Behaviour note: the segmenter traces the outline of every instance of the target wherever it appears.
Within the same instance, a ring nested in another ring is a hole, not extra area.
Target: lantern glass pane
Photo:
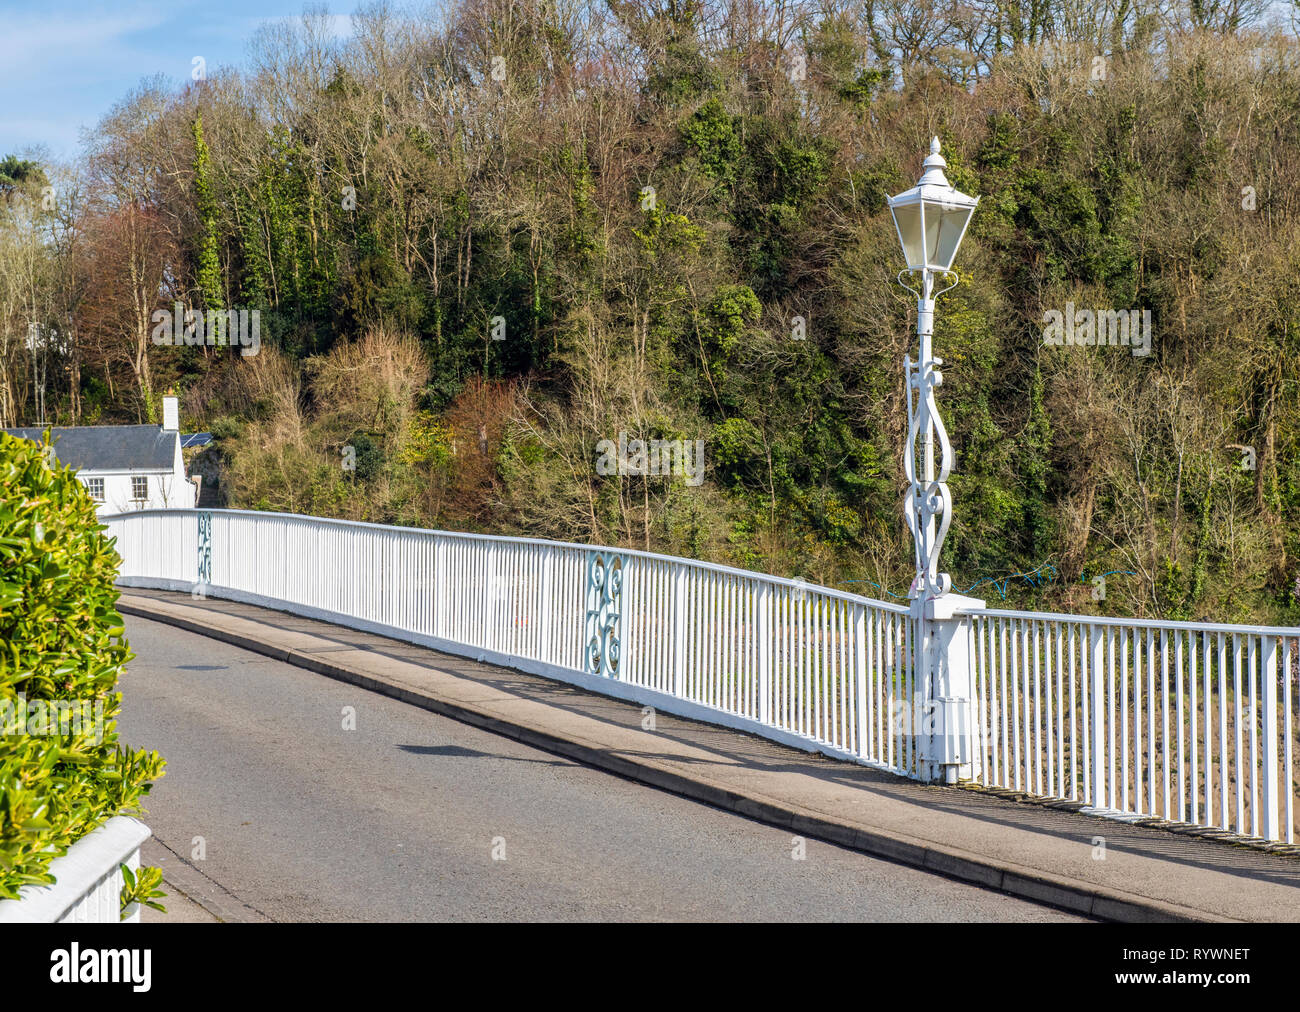
[[[926,252],[929,266],[938,270],[950,269],[973,208],[927,202],[925,215],[926,233]]]
[[[919,203],[899,206],[891,208],[896,224],[906,261],[910,269],[920,269],[925,264],[925,254],[922,243],[923,233],[921,207]]]

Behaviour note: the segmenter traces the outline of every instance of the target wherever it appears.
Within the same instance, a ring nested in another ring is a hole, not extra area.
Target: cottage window
[[[97,502],[104,502],[104,479],[92,477],[85,479],[86,487],[91,497]]]
[[[148,480],[147,476],[132,476],[132,500],[148,500]]]

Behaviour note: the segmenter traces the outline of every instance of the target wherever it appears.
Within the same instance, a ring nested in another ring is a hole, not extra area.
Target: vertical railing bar
[[[738,613],[740,624],[740,644],[741,660],[738,677],[739,712],[754,720],[758,712],[756,668],[754,656],[757,624],[755,587],[752,580],[738,577]]]
[[[801,587],[798,594],[797,609],[797,617],[798,621],[797,634],[799,665],[798,692],[799,724],[799,733],[810,737],[811,728],[808,691],[810,656],[810,641],[808,631],[808,602],[806,593]]]
[[[976,774],[981,784],[988,786],[995,776],[992,754],[992,731],[994,724],[991,684],[991,673],[987,655],[987,641],[988,623],[986,619],[977,618],[972,621],[971,627],[975,637],[973,651],[978,658],[980,683],[979,710],[980,727],[979,732],[979,746],[980,764]]]
[[[713,582],[712,622],[715,628],[712,653],[713,667],[710,688],[710,704],[719,709],[723,708],[725,695],[725,656],[727,635],[725,626],[726,578],[725,574],[718,574]]]
[[[1227,728],[1227,708],[1228,702],[1227,679],[1227,649],[1224,633],[1217,633],[1217,645],[1216,658],[1219,705],[1219,743],[1220,759],[1219,763],[1220,809],[1220,827],[1225,830],[1230,829],[1228,794],[1229,774],[1229,740]]]
[[[819,723],[821,740],[829,743],[833,741],[834,710],[835,702],[831,684],[833,677],[834,653],[831,641],[832,633],[829,599],[818,593],[818,623],[819,641],[817,653],[819,660]]]
[[[1211,637],[1209,631],[1200,633],[1202,676],[1202,697],[1204,740],[1204,800],[1205,826],[1214,826],[1213,785],[1213,733],[1214,727],[1212,706],[1211,647]]]
[[[1193,632],[1186,633],[1187,641],[1187,670],[1189,709],[1189,776],[1191,800],[1191,821],[1195,824],[1200,824],[1200,794],[1198,742],[1196,649]]]
[[[678,693],[682,698],[693,701],[697,700],[698,669],[700,652],[699,638],[702,634],[701,625],[699,621],[698,582],[700,570],[681,567],[684,571],[677,576],[678,589],[683,597],[683,603],[677,610],[684,618],[677,635],[681,642],[682,660],[679,666],[680,674],[680,689]]]
[[[1242,759],[1244,731],[1243,727],[1241,671],[1241,640],[1239,634],[1233,634],[1232,641],[1233,680],[1234,687],[1235,754],[1235,783],[1236,817],[1237,833],[1245,833],[1244,797]]]
[[[1178,822],[1186,822],[1185,749],[1184,719],[1184,681],[1183,658],[1183,637],[1181,631],[1174,631],[1174,675],[1176,680],[1177,752],[1176,785],[1178,796]]]
[[[711,660],[711,635],[716,623],[712,621],[711,598],[712,572],[697,570],[692,577],[692,601],[694,616],[691,627],[692,661],[688,669],[691,679],[691,699],[704,705],[709,701]]]
[[[642,672],[641,684],[670,695],[674,694],[676,676],[675,635],[675,590],[676,572],[680,564],[666,561],[649,567],[644,559],[629,559],[635,564],[647,570],[647,577],[652,580],[652,599],[635,608],[643,623],[645,638],[651,641],[653,661],[649,669]]]
[[[1034,761],[1034,792],[1041,796],[1044,791],[1043,769],[1044,705],[1042,690],[1042,676],[1040,652],[1040,635],[1042,624],[1035,619],[1031,624],[1032,636],[1033,672],[1032,679],[1034,699],[1033,733],[1034,741],[1033,757]]]
[[[900,650],[906,688],[905,694],[909,704],[907,731],[904,741],[906,748],[906,768],[910,776],[917,776],[920,772],[917,743],[918,729],[918,702],[917,683],[925,674],[916,668],[916,655],[918,642],[920,635],[919,622],[899,621],[903,632],[900,638]]]
[[[1095,625],[1080,623],[1080,659],[1079,666],[1082,709],[1081,723],[1083,780],[1083,795],[1088,805],[1095,805],[1096,750],[1094,725],[1098,700],[1094,692],[1094,651]],[[1085,628],[1087,632],[1087,646],[1083,643]]]
[[[1064,719],[1065,699],[1062,667],[1063,659],[1063,636],[1065,631],[1061,623],[1057,622],[1053,624],[1052,638],[1055,649],[1054,667],[1055,675],[1057,767],[1057,793],[1060,798],[1067,798],[1065,775],[1065,748]]]
[[[971,652],[975,665],[977,712],[978,725],[977,730],[979,746],[977,753],[972,749],[972,755],[978,754],[978,763],[971,769],[977,782],[988,785],[988,764],[986,754],[988,729],[991,725],[990,719],[986,717],[986,705],[988,701],[986,665],[984,661],[983,648],[985,622],[976,617],[971,622],[969,627],[972,637]]]
[[[890,614],[890,661],[889,686],[891,698],[891,753],[897,769],[905,774],[907,770],[904,737],[908,717],[906,708],[909,702],[907,675],[904,665],[905,651],[904,624],[898,616]]]
[[[992,737],[993,719],[990,673],[987,655],[987,620],[981,617],[973,617],[971,627],[974,638],[972,653],[978,660],[979,682],[978,711],[979,727],[979,751],[980,761],[977,769],[973,771],[979,783],[988,787],[994,774],[992,760]]]
[[[1261,674],[1260,685],[1262,707],[1263,741],[1262,814],[1261,827],[1264,838],[1274,842],[1280,839],[1279,826],[1277,708],[1279,641],[1277,636],[1267,635],[1261,638],[1260,651]],[[1285,785],[1288,795],[1293,791],[1289,780]]]
[[[671,628],[672,607],[671,594],[674,564],[669,562],[651,563],[643,559],[633,557],[628,561],[643,572],[642,584],[648,597],[644,600],[630,602],[631,606],[628,610],[635,612],[642,624],[645,656],[648,663],[639,670],[639,684],[665,692],[670,692],[672,683],[673,647]]]
[[[1041,658],[1043,676],[1040,683],[1036,678],[1037,690],[1043,701],[1043,715],[1040,724],[1039,758],[1046,766],[1046,793],[1051,796],[1061,796],[1065,787],[1063,769],[1064,740],[1063,736],[1064,704],[1059,691],[1053,689],[1053,675],[1059,687],[1061,683],[1060,654],[1053,658],[1053,645],[1059,645],[1060,628],[1056,623],[1044,620],[1037,632],[1035,651]]]
[[[822,665],[823,661],[821,626],[821,597],[809,592],[808,599],[809,672],[808,674],[809,714],[809,736],[818,740],[824,740],[822,729],[822,710],[824,701],[820,690]]]
[[[1294,844],[1294,822],[1293,803],[1295,792],[1293,786],[1293,744],[1291,674],[1297,659],[1293,652],[1292,641],[1288,638],[1285,642],[1285,650],[1282,662],[1284,758],[1282,773],[1282,782],[1285,800],[1285,815],[1286,843]],[[1299,639],[1296,646],[1300,646]]]
[[[734,641],[734,632],[730,624],[731,580],[729,574],[720,574],[718,585],[719,598],[718,613],[719,634],[718,639],[718,666],[716,706],[720,709],[731,710],[730,687],[731,666],[730,661],[731,648]]]
[[[985,785],[1001,784],[999,760],[1000,715],[998,711],[997,681],[998,675],[995,655],[996,645],[996,625],[993,619],[984,618],[980,620],[981,638],[981,652],[984,664],[986,693],[988,701],[988,715],[987,736],[983,743],[988,755]]]
[[[1091,646],[1089,661],[1090,671],[1090,691],[1092,715],[1091,733],[1092,757],[1092,806],[1103,808],[1108,806],[1106,775],[1107,764],[1106,747],[1106,723],[1107,705],[1104,697],[1106,690],[1106,642],[1109,627],[1093,624],[1089,625]]]
[[[873,616],[875,631],[875,649],[873,657],[873,678],[876,707],[875,757],[888,765],[889,734],[892,717],[892,704],[888,680],[888,645],[889,631],[888,626],[891,613],[878,610]]]
[[[793,618],[792,599],[788,588],[781,588],[779,597],[781,610],[780,633],[781,648],[780,653],[780,668],[781,708],[783,727],[792,730],[794,726],[792,684],[793,671],[792,664],[793,651],[791,633]]]
[[[770,607],[767,582],[747,578],[744,583],[746,605],[744,612],[747,626],[746,635],[746,662],[745,687],[746,711],[750,717],[764,724],[770,724],[770,689],[764,682],[763,668],[770,665],[770,639],[765,645],[763,637],[764,630],[770,627],[770,615],[765,614]]]
[[[831,601],[818,594],[819,614],[818,626],[820,639],[818,652],[821,666],[819,677],[819,697],[822,702],[821,723],[821,740],[833,744],[834,740],[835,708],[835,696],[833,691],[835,656],[833,640],[834,636],[833,621],[831,613]]]
[[[1162,791],[1163,807],[1160,816],[1166,820],[1170,819],[1171,799],[1171,790],[1169,765],[1170,749],[1169,720],[1170,714],[1168,629],[1161,629],[1160,634],[1162,708],[1161,713],[1161,753]]]
[[[894,768],[894,741],[897,709],[896,700],[897,691],[894,682],[894,653],[893,630],[894,612],[881,615],[883,640],[881,646],[882,667],[880,676],[883,705],[888,707],[887,713],[882,711],[886,762],[890,768]]]
[[[1011,662],[1010,682],[1016,688],[1012,697],[1013,709],[1014,789],[1021,790],[1021,774],[1022,770],[1021,757],[1022,726],[1020,708],[1022,693],[1018,660],[1018,630],[1019,620],[1011,619],[1009,622],[1011,634],[1010,652]]]
[[[1011,760],[1012,752],[1012,742],[1017,734],[1012,698],[1008,695],[1008,682],[1009,678],[1007,636],[1008,619],[1000,617],[999,622],[998,647],[1000,651],[1000,663],[998,667],[1001,685],[1002,747],[1002,762],[1000,782],[1003,786],[1011,787],[1014,775]]]
[[[819,652],[822,656],[821,693],[824,699],[822,740],[830,743],[834,743],[834,730],[836,719],[836,697],[834,689],[835,671],[834,625],[831,610],[831,601],[823,596],[819,595],[820,607],[820,627],[822,639]]]
[[[867,742],[867,732],[869,725],[869,709],[866,665],[868,653],[867,632],[868,626],[867,619],[869,608],[855,604],[854,617],[854,659],[855,709],[856,729],[854,745],[854,754],[860,757],[866,757],[869,753]]]
[[[849,665],[849,631],[848,602],[836,600],[835,606],[838,623],[838,655],[840,670],[838,694],[840,698],[839,748],[853,753],[853,729],[855,725],[853,703],[853,691],[856,684]]]
[[[1036,788],[1035,776],[1037,768],[1036,741],[1039,722],[1037,713],[1036,664],[1031,664],[1030,654],[1032,637],[1036,627],[1036,621],[1021,619],[1020,658],[1022,666],[1022,690],[1024,694],[1024,722],[1023,726],[1025,758],[1024,783],[1025,791],[1041,794]]]
[[[709,671],[705,686],[707,705],[720,708],[721,700],[720,686],[721,672],[720,654],[723,636],[721,615],[722,609],[721,576],[715,573],[710,573],[705,620],[709,627]]]
[[[827,740],[822,726],[824,699],[822,692],[822,667],[826,661],[823,651],[822,620],[822,596],[809,591],[809,737],[819,741]]]
[[[1103,656],[1106,669],[1106,684],[1108,689],[1107,708],[1108,733],[1106,737],[1107,749],[1107,780],[1105,794],[1107,807],[1111,809],[1118,808],[1116,777],[1116,676],[1117,661],[1116,654],[1116,629],[1107,625],[1103,650]]]
[[[774,689],[774,637],[775,623],[773,615],[773,587],[765,582],[754,587],[753,591],[758,609],[755,626],[756,704],[760,722],[766,724],[774,724],[772,701]]]
[[[711,570],[700,573],[699,580],[697,627],[699,631],[698,645],[699,655],[697,681],[697,701],[705,705],[713,705],[712,692],[714,662],[713,653],[713,638],[716,634],[717,623],[713,592],[715,574]]]
[[[1069,655],[1068,673],[1069,678],[1070,730],[1070,760],[1071,782],[1070,800],[1079,800],[1079,754],[1077,742],[1077,729],[1079,721],[1076,676],[1075,653],[1077,624],[1071,621],[1068,625],[1069,645],[1068,649]]]
[[[1258,709],[1256,688],[1260,673],[1258,644],[1256,634],[1247,634],[1247,664],[1249,691],[1248,702],[1250,740],[1250,801],[1252,836],[1260,837],[1260,813],[1258,787],[1259,752],[1258,747]]]
[[[987,707],[987,722],[980,746],[984,755],[984,784],[988,786],[1000,783],[998,763],[999,723],[997,708],[997,671],[995,655],[995,622],[985,616],[979,620],[979,648],[983,673],[983,681]]]
[[[782,644],[782,587],[772,586],[770,596],[770,629],[772,658],[771,669],[770,708],[775,726],[785,728],[782,691],[783,651]]]
[[[1131,812],[1130,786],[1131,772],[1129,757],[1129,640],[1130,629],[1126,626],[1119,631],[1120,643],[1119,647],[1120,719],[1119,737],[1120,741],[1121,796],[1120,803],[1121,810]]]
[[[1155,655],[1153,630],[1148,627],[1146,641],[1147,711],[1147,737],[1146,748],[1149,815],[1156,816],[1156,769],[1157,771],[1155,722],[1158,707],[1155,683]]]
[[[744,585],[740,578],[733,576],[729,578],[730,648],[731,658],[728,665],[729,681],[728,708],[735,714],[745,713],[743,699],[745,640],[743,596]]]
[[[805,677],[806,709],[806,734],[815,740],[820,738],[820,696],[818,691],[819,653],[819,599],[815,594],[805,591],[804,611],[805,615],[805,648],[808,663]]]
[[[913,662],[914,650],[912,639],[916,630],[916,623],[899,619],[896,624],[895,644],[899,691],[902,709],[898,738],[898,760],[905,775],[912,775],[912,764],[915,728],[915,713],[912,708],[916,699],[913,689]]]

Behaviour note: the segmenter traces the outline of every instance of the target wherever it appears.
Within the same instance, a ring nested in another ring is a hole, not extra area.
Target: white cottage
[[[59,461],[77,470],[78,476],[98,504],[98,514],[104,515],[150,508],[194,508],[197,488],[185,475],[178,424],[178,402],[176,397],[164,397],[162,426],[144,425],[57,427],[51,429],[51,440],[55,455]],[[38,428],[6,429],[9,434],[41,442],[44,430]]]

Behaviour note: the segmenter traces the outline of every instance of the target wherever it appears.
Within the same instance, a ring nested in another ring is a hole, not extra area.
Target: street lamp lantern
[[[956,285],[956,280],[936,293],[935,277],[949,274],[958,248],[979,200],[958,191],[948,182],[937,136],[932,141],[918,185],[888,200],[908,269],[899,275],[900,282],[918,297],[918,360],[905,357],[909,419],[908,439],[904,462],[910,485],[905,517],[914,541],[916,572],[910,595],[919,602],[944,597],[951,589],[950,576],[938,572],[938,557],[951,521],[951,496],[946,482],[953,465],[953,452],[933,394],[942,381],[941,361],[932,354],[933,321],[936,296]],[[903,282],[902,274],[919,271],[919,290]]]
[[[940,153],[940,141],[936,137],[931,140],[930,153],[924,163],[924,172],[916,186],[888,200],[905,257],[910,271],[946,272],[950,270],[957,251],[979,199],[962,193],[950,184],[944,172],[947,163]]]

